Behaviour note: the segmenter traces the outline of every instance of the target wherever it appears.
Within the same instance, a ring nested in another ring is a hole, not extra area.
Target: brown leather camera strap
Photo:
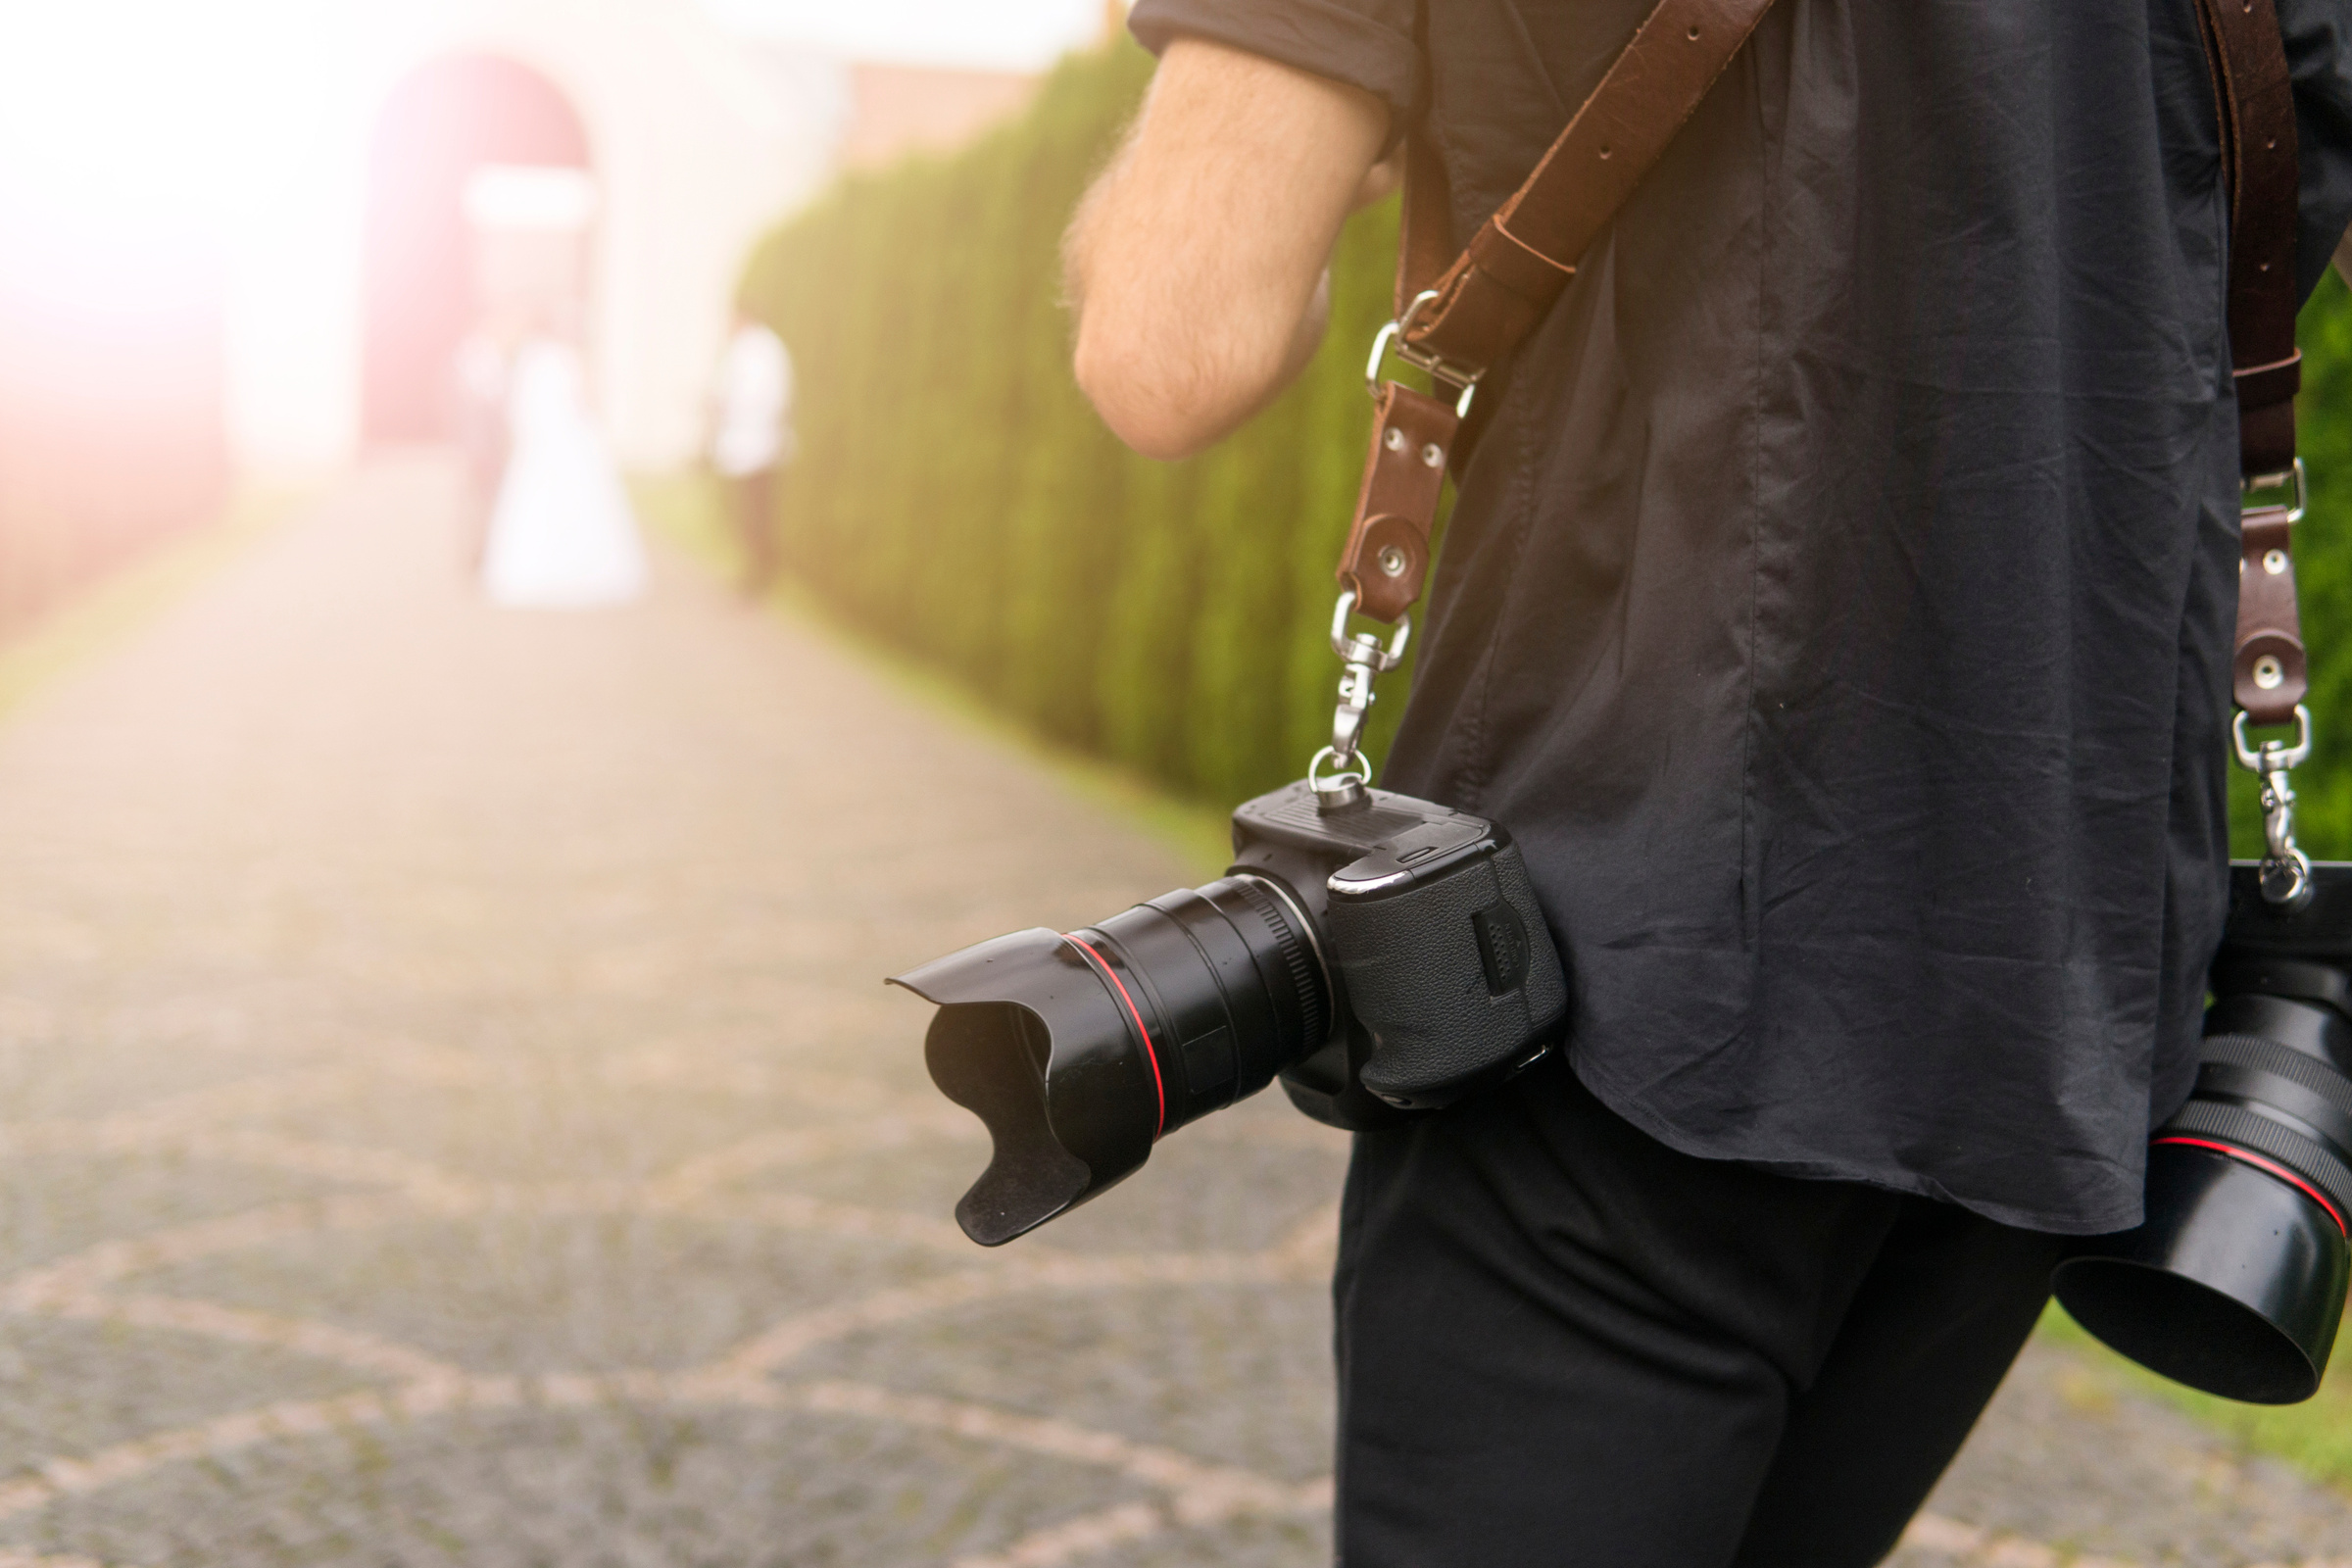
[[[2296,452],[2292,400],[2299,387],[2300,357],[2295,345],[2299,171],[2293,89],[2273,0],[2200,0],[2220,111],[2225,178],[2230,198],[2231,246],[2229,326],[2240,407],[2243,472],[2251,479],[2290,468]]]
[[[1427,286],[1439,294],[1405,335],[1407,348],[1478,374],[1497,364],[1546,313],[1574,275],[1577,262],[1631,196],[1771,7],[1771,0],[1660,0],[1520,188],[1488,220],[1466,248],[1434,282],[1407,281],[1415,294]]]
[[[2233,699],[2254,725],[2288,724],[2309,690],[2290,546],[2296,444],[2293,401],[2300,381],[2300,357],[2295,345],[2299,172],[2292,88],[2274,0],[2199,0],[2220,117],[2223,164],[2230,214],[2229,330],[2239,408],[2242,475],[2249,481],[2271,480],[2286,499],[2246,510],[2242,520],[2239,612],[2232,665]]]
[[[1408,135],[1396,296],[1404,349],[1437,371],[1438,397],[1393,381],[1382,387],[1358,504],[1337,575],[1366,616],[1393,623],[1420,597],[1430,561],[1429,541],[1460,420],[1451,390],[1470,385],[1508,355],[1564,292],[1579,259],[1631,195],[1769,10],[1772,0],[1660,0],[1524,183],[1454,256],[1444,166],[1423,136]],[[2277,481],[2295,468],[2294,401],[2301,362],[2295,344],[2298,169],[2292,86],[2273,0],[2198,0],[2214,81],[2230,210],[2229,330],[2240,416],[2242,474]],[[2284,501],[2244,512],[2239,617],[2233,657],[2233,697],[2254,724],[2288,723],[2309,690],[2288,534],[2293,507]],[[1436,296],[1416,312],[1413,304],[1426,290]]]
[[[1773,0],[1660,0],[1520,188],[1491,217],[1465,251],[1453,255],[1443,167],[1423,137],[1409,135],[1396,300],[1405,348],[1459,391],[1500,362],[1543,318],[1574,274],[1577,261],[1631,195],[1769,9]],[[1429,563],[1429,538],[1459,421],[1456,401],[1391,382],[1382,389],[1358,507],[1337,575],[1367,616],[1393,623],[1419,598]],[[1426,288],[1438,296],[1415,314],[1410,306]]]

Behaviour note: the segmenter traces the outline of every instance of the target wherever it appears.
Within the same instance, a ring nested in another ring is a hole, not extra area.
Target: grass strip
[[[2240,1448],[2279,1458],[2319,1483],[2352,1495],[2352,1366],[2347,1365],[2349,1350],[2342,1342],[2320,1391],[2311,1399],[2296,1405],[2273,1406],[2246,1404],[2198,1393],[2149,1371],[2112,1351],[2082,1329],[2054,1300],[2046,1309],[2035,1335],[2044,1343],[2064,1348],[2108,1388],[2151,1396],[2231,1439]]]

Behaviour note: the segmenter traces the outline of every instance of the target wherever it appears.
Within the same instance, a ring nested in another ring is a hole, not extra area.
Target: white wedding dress
[[[636,524],[615,465],[588,411],[580,356],[569,344],[534,339],[517,350],[509,386],[510,455],[491,517],[482,569],[483,590],[494,604],[518,607],[578,608],[629,602],[644,593],[647,565]]]

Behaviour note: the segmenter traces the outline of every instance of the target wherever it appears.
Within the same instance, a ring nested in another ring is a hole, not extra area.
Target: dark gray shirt
[[[2188,1093],[2206,969],[2224,916],[2227,675],[2236,586],[2236,435],[2224,313],[2226,218],[2212,91],[2191,0],[1782,0],[1518,357],[1463,485],[1432,592],[1415,690],[1383,783],[1494,816],[1518,837],[1572,973],[1576,1071],[1615,1110],[1677,1149],[1948,1199],[2001,1221],[2085,1234],[2137,1223],[2146,1132]],[[1148,43],[1198,32],[1369,89],[1425,125],[1446,164],[1464,237],[1517,185],[1648,9],[1645,0],[1139,0],[1133,24]],[[2299,269],[2311,288],[2352,213],[2352,11],[2343,0],[2278,0],[2298,82],[2304,201]]]

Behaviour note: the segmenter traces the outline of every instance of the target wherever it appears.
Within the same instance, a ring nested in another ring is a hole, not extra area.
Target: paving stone
[[[1328,1288],[1319,1282],[1285,1286],[1143,1288],[1007,1301],[947,1314],[918,1326],[858,1336],[794,1363],[795,1376],[848,1378],[913,1393],[929,1391],[997,1407],[1067,1420],[1287,1481],[1304,1482],[1329,1473],[1333,1458],[1328,1405],[1331,1310]]]
[[[163,1150],[145,1153],[103,1154],[67,1152],[15,1156],[0,1167],[0,1271],[14,1271],[72,1254],[111,1240],[135,1237],[318,1194],[321,1186],[316,1179],[192,1156],[180,1151]]]
[[[268,1045],[256,1040],[258,1008],[233,994],[188,995],[175,989],[157,998],[75,999],[74,1006],[43,1005],[21,990],[0,1000],[0,1099],[9,1128],[55,1118],[87,1119],[137,1113],[197,1094],[315,1062],[318,1030],[291,1023],[282,995],[267,1006],[273,1016]]]
[[[655,1177],[718,1145],[793,1127],[819,1128],[838,1120],[842,1110],[825,1099],[787,1092],[746,1093],[743,1086],[670,1085],[663,1090],[663,1115],[648,1117],[642,1103],[611,1081],[611,1063],[518,1048],[499,1054],[510,1070],[486,1070],[471,1082],[402,1081],[390,1077],[355,1082],[341,1092],[275,1106],[233,1122],[241,1128],[406,1156],[442,1166],[454,1175],[487,1181],[634,1180]],[[466,1067],[462,1053],[427,1070]]]
[[[456,1419],[392,1430],[335,1433],[299,1445],[270,1445],[156,1471],[52,1509],[35,1530],[0,1534],[22,1547],[157,1568],[279,1564],[303,1568],[661,1568],[699,1563],[763,1568],[872,1568],[879,1564],[944,1562],[996,1549],[1070,1515],[1145,1500],[1151,1489],[1082,1465],[998,1451],[982,1445],[833,1417],[623,1410]]]
[[[341,1365],[284,1348],[223,1343],[217,1338],[121,1322],[62,1322],[37,1319],[10,1320],[0,1341],[0,1480],[61,1454],[88,1454],[161,1431],[184,1428],[261,1404],[324,1399],[383,1383]]]
[[[888,1242],[798,1233],[753,1222],[716,1222],[622,1212],[582,1215],[532,1213],[436,1220],[303,1236],[135,1278],[139,1289],[328,1323],[382,1336],[471,1371],[529,1373],[684,1368],[711,1359],[780,1317],[939,1275],[950,1267],[940,1252]]]

